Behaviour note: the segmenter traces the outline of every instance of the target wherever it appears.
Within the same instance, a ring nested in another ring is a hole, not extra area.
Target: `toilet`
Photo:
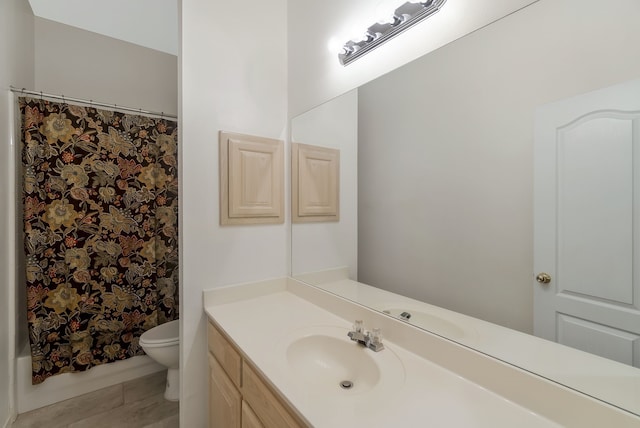
[[[141,335],[139,343],[147,355],[160,364],[165,365],[168,369],[164,398],[171,401],[179,401],[179,320],[173,320],[150,329]]]

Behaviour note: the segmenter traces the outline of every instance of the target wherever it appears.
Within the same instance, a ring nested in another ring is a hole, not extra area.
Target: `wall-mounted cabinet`
[[[228,225],[284,223],[284,145],[282,141],[261,137],[231,133],[221,131],[219,135],[220,205],[220,225]]]

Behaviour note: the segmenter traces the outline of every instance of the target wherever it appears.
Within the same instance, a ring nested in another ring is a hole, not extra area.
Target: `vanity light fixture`
[[[340,63],[344,66],[349,64],[417,23],[439,11],[446,0],[429,0],[420,2],[407,2],[396,9],[393,16],[389,22],[378,22],[370,26],[360,40],[350,40],[344,44],[341,51],[338,56]]]

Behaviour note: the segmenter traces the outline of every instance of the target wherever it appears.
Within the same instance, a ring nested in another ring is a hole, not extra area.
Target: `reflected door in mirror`
[[[640,80],[627,83],[551,104],[539,109],[536,133],[535,272],[549,272],[551,280],[547,284],[538,280],[534,286],[535,335],[640,368],[640,280],[639,276],[640,217]]]

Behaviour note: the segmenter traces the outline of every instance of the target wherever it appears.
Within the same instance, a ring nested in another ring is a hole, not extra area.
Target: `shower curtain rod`
[[[115,104],[110,104],[98,102],[91,100],[87,100],[78,98],[68,97],[61,95],[50,94],[36,91],[28,90],[24,88],[17,88],[10,85],[10,90],[15,93],[26,94],[42,98],[56,99],[57,100],[76,102],[89,105],[110,108],[116,110],[128,111],[171,119],[177,119],[177,116],[161,112],[157,112],[122,106]]]

